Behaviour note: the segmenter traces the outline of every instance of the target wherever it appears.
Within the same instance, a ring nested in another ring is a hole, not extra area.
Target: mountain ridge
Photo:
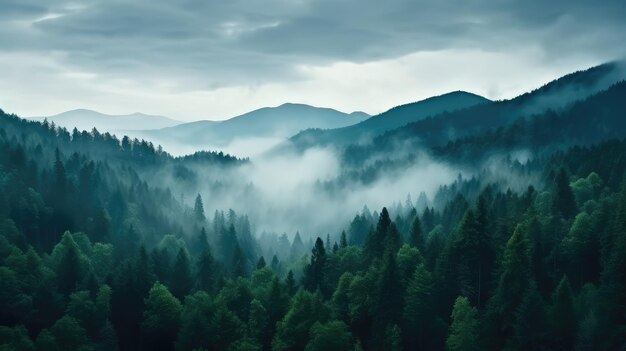
[[[113,132],[123,130],[136,130],[145,128],[150,125],[155,125],[160,128],[179,124],[183,122],[171,118],[159,115],[150,115],[139,112],[135,112],[128,114],[107,114],[89,109],[79,108],[48,116],[29,117],[26,119],[40,121],[47,120],[63,127],[70,129],[76,128],[80,130],[90,130],[94,127],[100,131],[106,131]]]

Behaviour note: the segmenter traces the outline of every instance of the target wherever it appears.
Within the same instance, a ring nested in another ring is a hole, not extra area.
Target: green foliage
[[[204,211],[204,206],[200,195],[199,193],[196,197],[194,205],[194,216],[197,221],[202,222],[206,219]]]
[[[325,323],[315,322],[311,328],[310,333],[310,340],[307,344],[304,350],[307,351],[338,351],[349,350],[352,346],[351,335],[346,324],[340,321],[332,320]]]
[[[458,297],[454,304],[452,315],[451,314],[452,322],[450,329],[450,333],[446,341],[446,351],[464,351],[479,350],[478,343],[478,322],[476,309],[472,307],[468,299],[464,297]]]
[[[309,338],[309,331],[316,322],[326,322],[329,317],[329,312],[320,295],[301,290],[293,297],[290,309],[287,312],[282,320],[278,322],[277,327],[276,334],[272,342],[272,350],[278,351],[283,350],[293,350],[304,349]]]
[[[90,343],[85,329],[81,327],[77,320],[68,316],[64,316],[55,323],[50,329],[51,336],[53,341],[53,348],[59,350],[70,350],[89,351],[94,349],[93,345]]]
[[[573,192],[571,188],[567,173],[562,167],[556,176],[554,181],[555,185],[553,205],[556,210],[556,212],[563,216],[563,218],[568,219],[572,218],[577,213],[577,208]]]
[[[4,326],[0,326],[0,349],[7,351],[35,351],[35,347],[34,344],[30,338],[26,329],[23,325],[19,325],[13,328]]]
[[[315,242],[310,261],[310,264],[305,267],[303,281],[304,288],[310,291],[314,291],[319,290],[323,292],[327,291],[324,285],[324,270],[326,263],[326,251],[322,239],[318,237]]]
[[[419,347],[419,349],[425,349],[430,338],[429,331],[429,325],[432,318],[433,304],[433,280],[430,272],[427,271],[423,264],[417,266],[408,284],[404,297],[405,305],[403,315],[406,325],[405,332],[409,341],[410,345]]]
[[[227,161],[224,155],[206,153],[175,160],[144,141],[116,138],[97,132],[71,132],[45,124],[23,121],[0,112],[0,237],[0,349],[7,350],[196,350],[360,350],[364,349],[457,350],[620,350],[626,335],[626,186],[621,185],[626,166],[626,140],[615,140],[592,146],[579,146],[554,153],[542,143],[555,143],[540,129],[552,120],[571,134],[583,126],[594,127],[577,119],[563,126],[563,117],[583,115],[597,121],[597,115],[614,114],[621,102],[606,105],[606,110],[590,109],[612,96],[622,98],[626,85],[622,83],[585,102],[477,136],[458,140],[434,151],[439,158],[477,163],[496,144],[505,152],[521,145],[539,151],[526,164],[513,160],[502,161],[502,168],[532,182],[505,188],[489,170],[441,187],[432,199],[418,201],[419,216],[411,203],[381,209],[380,215],[365,208],[350,223],[346,214],[327,238],[313,241],[297,232],[291,244],[287,234],[266,233],[257,239],[246,214],[217,210],[212,220],[206,218],[201,197],[197,195],[192,208],[154,184],[154,175],[175,168],[176,180],[191,185],[198,176],[186,162]],[[361,176],[364,184],[376,180],[376,174],[386,167],[403,167],[416,159],[382,160],[369,170],[341,176],[342,181]],[[609,125],[622,126],[622,114]],[[487,108],[488,119],[501,114]],[[320,184],[320,189],[333,187],[332,181]]]
[[[549,310],[549,322],[551,330],[551,337],[554,343],[555,349],[560,350],[571,350],[575,340],[576,320],[571,289],[568,278],[563,276],[552,297],[552,303]]]
[[[194,283],[188,256],[186,251],[182,248],[180,248],[173,267],[172,276],[169,284],[173,295],[179,300],[184,298],[191,290]]]
[[[182,307],[180,303],[169,291],[165,286],[157,282],[153,286],[150,290],[149,295],[145,303],[146,307],[143,317],[142,326],[147,343],[153,348],[158,349],[173,349],[173,342],[180,326]]]

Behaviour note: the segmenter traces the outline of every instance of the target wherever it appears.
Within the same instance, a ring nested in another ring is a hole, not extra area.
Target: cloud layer
[[[80,4],[66,1],[4,0],[0,3],[0,60],[4,73],[0,88],[2,108],[25,114],[52,114],[64,109],[83,107],[103,109],[107,112],[128,113],[132,109],[186,119],[223,118],[260,106],[277,104],[290,100],[345,109],[363,109],[374,114],[397,103],[428,96],[429,86],[436,82],[435,90],[466,88],[496,98],[505,97],[572,69],[581,68],[624,55],[626,36],[626,6],[623,1],[519,1],[515,0],[475,1],[442,0],[438,1],[288,0],[250,1],[88,1]],[[500,71],[510,71],[512,78],[503,78]],[[497,82],[519,80],[519,86]],[[362,89],[368,96],[359,98]],[[430,79],[434,71],[438,79]]]

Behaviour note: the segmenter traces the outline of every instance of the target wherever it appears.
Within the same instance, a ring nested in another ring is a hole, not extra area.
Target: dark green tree
[[[352,338],[345,323],[335,320],[323,324],[317,321],[311,328],[309,341],[305,348],[305,351],[342,351],[352,349]]]
[[[423,264],[419,264],[409,282],[405,295],[405,307],[403,312],[406,328],[405,336],[410,346],[422,350],[429,348],[430,333],[429,334],[432,317],[433,280],[430,272],[426,270]]]
[[[315,246],[312,250],[312,254],[310,259],[310,263],[304,268],[303,284],[304,288],[310,291],[315,291],[319,289],[324,292],[325,288],[323,284],[324,278],[324,271],[326,263],[326,254],[323,241],[318,237],[315,242]]]
[[[281,321],[277,323],[277,327],[276,334],[272,342],[272,350],[276,351],[291,350],[301,350],[305,348],[309,339],[309,333],[313,325],[317,322],[323,323],[327,321],[329,317],[329,312],[320,295],[303,290],[299,290],[293,298],[290,308]]]
[[[146,307],[143,316],[142,328],[146,348],[153,350],[174,350],[174,341],[179,330],[182,307],[180,303],[169,291],[165,286],[157,282],[151,289],[145,303]]]
[[[383,347],[385,338],[386,326],[394,324],[398,324],[402,318],[403,300],[403,288],[401,284],[401,280],[394,253],[388,252],[385,256],[384,264],[378,284],[378,293],[375,312],[374,327],[375,332],[373,336],[375,347]]]
[[[189,258],[185,249],[180,247],[175,261],[170,282],[171,292],[177,299],[182,300],[190,292],[193,287],[193,279],[190,267]]]
[[[415,215],[415,217],[412,224],[411,224],[409,236],[409,244],[417,248],[422,254],[425,253],[425,240],[422,228],[421,222],[418,215]]]
[[[574,345],[576,328],[577,326],[572,294],[569,282],[565,275],[556,288],[552,297],[552,303],[549,310],[549,322],[551,333],[551,339],[554,343],[554,350],[572,350]]]
[[[487,315],[488,321],[487,328],[489,341],[493,349],[501,349],[513,333],[514,321],[513,316],[521,304],[527,289],[530,283],[530,268],[528,243],[524,229],[521,225],[518,225],[513,234],[507,243],[504,254],[501,271],[496,290],[487,307]]]
[[[206,220],[203,203],[202,198],[200,194],[198,194],[195,199],[194,208],[194,215],[195,219],[199,222],[202,222]]]
[[[569,178],[564,168],[561,168],[556,175],[554,182],[554,194],[553,205],[555,212],[560,214],[563,218],[568,219],[573,218],[577,212],[577,208],[574,195],[569,183]]]
[[[231,261],[232,273],[232,277],[243,277],[247,276],[248,272],[248,266],[247,261],[238,243],[235,244]]]
[[[264,258],[265,257],[261,256],[258,261],[256,267],[256,269],[262,269],[262,268],[266,267],[266,263]]]
[[[452,321],[450,328],[450,332],[446,341],[446,351],[472,351],[480,349],[478,344],[479,336],[477,313],[476,309],[472,307],[468,299],[464,297],[458,297],[454,304],[453,310],[451,315]]]
[[[81,269],[81,265],[77,250],[77,248],[73,245],[68,245],[59,263],[57,270],[57,276],[59,289],[64,295],[68,295],[76,289],[77,284],[82,278]]]
[[[340,239],[340,248],[344,248],[348,246],[348,244],[346,236],[345,230],[342,230],[341,236]]]
[[[216,264],[212,254],[210,248],[204,250],[198,259],[196,267],[196,279],[195,279],[198,289],[208,292],[212,292],[215,286],[216,274]]]
[[[294,294],[295,293],[296,285],[296,284],[292,269],[291,271],[290,269],[285,280],[286,290],[289,295],[290,296]]]

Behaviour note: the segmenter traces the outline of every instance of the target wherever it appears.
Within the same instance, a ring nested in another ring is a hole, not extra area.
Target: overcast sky
[[[259,107],[298,102],[350,111],[359,110],[374,114],[396,105],[455,90],[467,90],[493,99],[510,98],[566,73],[622,57],[626,52],[626,1],[526,0],[432,0],[426,1],[310,0],[147,0],[119,1],[113,0],[70,2],[58,0],[0,0],[0,109],[24,116],[44,116],[78,108],[87,108],[114,114],[138,112],[164,115],[181,120],[224,119]]]

